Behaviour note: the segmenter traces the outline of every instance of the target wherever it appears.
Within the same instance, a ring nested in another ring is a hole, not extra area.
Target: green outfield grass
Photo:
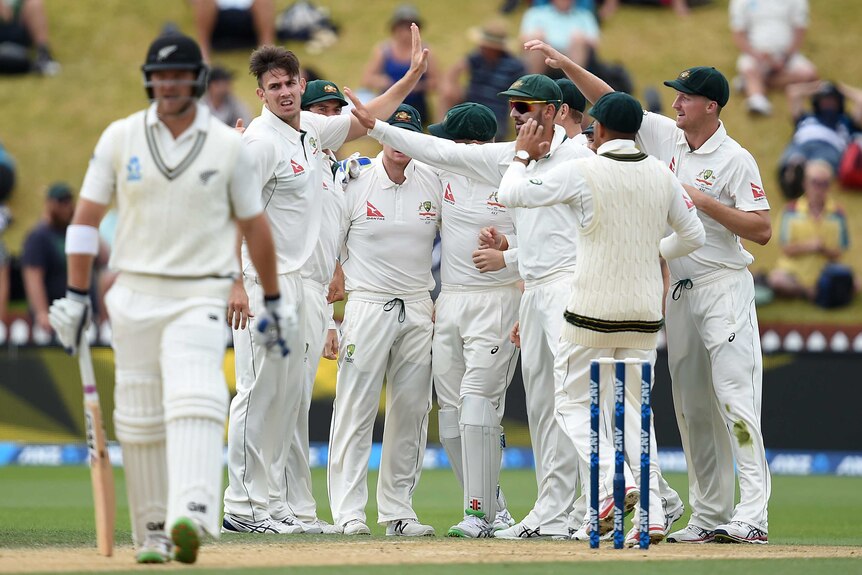
[[[88,468],[84,467],[43,468],[39,467],[7,467],[0,470],[0,559],[4,549],[28,548],[35,549],[95,547]],[[770,543],[774,545],[862,546],[862,500],[859,496],[862,480],[836,477],[781,477],[774,477],[770,511]],[[802,560],[772,559],[710,561],[652,561],[638,566],[637,573],[779,573],[783,575],[827,573],[862,573],[862,561],[848,558]],[[424,471],[414,499],[415,508],[421,520],[434,526],[440,536],[459,518],[460,488],[449,470]],[[529,510],[535,495],[535,483],[532,470],[510,471],[503,471],[502,481],[512,513],[519,519]],[[569,563],[489,565],[471,565],[469,573],[579,573],[596,564],[583,566]],[[117,545],[129,548],[130,535],[122,470],[117,470]],[[395,573],[398,566],[338,568],[347,575]],[[314,491],[318,501],[326,502],[324,470],[316,469],[314,473]],[[376,509],[373,499],[367,507],[374,540],[385,541],[383,527],[374,524]],[[632,572],[629,562],[602,565],[603,575]],[[249,544],[249,536],[223,536],[218,546]],[[413,565],[410,572],[418,574],[440,572],[442,565]],[[667,477],[673,487],[686,493],[685,475],[671,474]],[[350,539],[342,536],[301,536],[302,541],[345,541]],[[294,573],[299,569],[257,569],[253,572]],[[301,568],[304,573],[331,572],[333,568]],[[331,519],[325,503],[319,509],[321,517]],[[374,493],[376,473],[369,476],[370,493]],[[445,565],[446,571],[460,572],[459,565]],[[465,546],[465,561],[473,560]],[[451,545],[470,545],[466,542],[451,541]],[[684,525],[686,516],[677,525]],[[448,543],[438,538],[441,545]]]

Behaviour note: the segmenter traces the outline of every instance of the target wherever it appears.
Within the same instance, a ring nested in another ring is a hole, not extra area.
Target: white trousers
[[[557,385],[556,398],[557,417],[571,440],[577,453],[579,469],[589,469],[590,445],[590,400],[589,393],[591,360],[609,357],[620,359],[632,358],[648,361],[652,370],[656,358],[655,350],[590,348],[560,340],[556,362]],[[640,486],[641,413],[640,409],[641,387],[641,368],[628,366],[626,374],[625,399],[625,452],[627,461],[637,463],[630,467],[634,485]],[[664,526],[664,514],[659,483],[661,475],[658,461],[654,426],[651,418],[650,427],[650,524]],[[599,500],[613,495],[614,449],[607,432],[600,432]],[[615,371],[613,366],[602,366],[600,381],[600,404],[603,421],[599,428],[613,428],[609,416],[613,413],[614,393],[613,379]],[[582,474],[582,491],[588,504],[590,493],[589,472]],[[627,485],[632,484],[627,477]]]
[[[149,532],[162,532],[180,517],[189,516],[208,534],[219,537],[219,497],[222,485],[224,421],[227,414],[228,392],[222,369],[225,346],[224,335],[226,300],[208,297],[173,298],[146,294],[123,285],[122,276],[107,294],[106,303],[111,317],[116,368],[115,407],[114,418],[117,435],[123,448],[129,506],[134,542],[140,547]]]
[[[398,296],[352,292],[346,305],[339,348],[339,367],[330,436],[328,468],[328,488],[334,523],[342,525],[353,519],[366,520],[365,508],[367,501],[367,473],[372,443],[372,435],[385,376],[387,384],[383,443],[377,489],[378,522],[417,518],[412,506],[412,496],[420,476],[426,443],[428,416],[431,405],[431,376],[432,302],[427,293],[409,296]]]
[[[560,535],[568,533],[567,516],[574,502],[577,473],[577,459],[570,441],[555,416],[554,396],[555,392],[554,364],[562,326],[565,306],[571,295],[572,276],[570,272],[560,272],[550,277],[527,285],[521,299],[520,314],[521,356],[522,373],[525,390],[527,414],[534,457],[538,492],[536,504],[522,522],[532,528],[540,528],[543,535]]]
[[[257,330],[256,320],[252,319],[245,330],[234,330],[234,341],[236,372],[236,395],[231,403],[228,431],[228,469],[229,483],[224,496],[225,512],[253,521],[259,521],[268,517],[278,520],[290,515],[286,500],[286,457],[295,431],[303,389],[304,345],[304,308],[302,284],[298,273],[279,275],[280,295],[288,301],[296,302],[300,311],[299,332],[296,338],[288,342],[291,351],[286,359],[267,353],[262,336]],[[245,277],[244,282],[252,313],[259,317],[263,300],[262,288],[253,278]]]
[[[287,503],[292,515],[304,522],[311,522],[317,519],[316,504],[313,496],[309,456],[309,412],[315,380],[329,326],[329,306],[326,300],[328,286],[303,278],[305,309],[305,335],[304,382],[295,432],[288,455],[286,471],[287,481]]]
[[[767,507],[771,486],[760,423],[762,391],[762,358],[754,298],[753,278],[747,270],[725,271],[695,282],[691,289],[669,290],[666,305],[668,355],[675,409],[688,469],[691,524],[710,529],[732,520],[740,520],[768,531]],[[740,501],[734,510],[734,458],[739,475]]]

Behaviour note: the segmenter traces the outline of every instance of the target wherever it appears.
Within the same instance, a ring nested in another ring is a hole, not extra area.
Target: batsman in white
[[[433,304],[429,292],[435,286],[431,271],[432,249],[440,218],[440,182],[433,170],[387,145],[371,165],[347,185],[342,230],[344,244],[341,258],[348,297],[342,325],[337,382],[329,444],[328,487],[334,522],[348,535],[370,535],[366,520],[368,462],[371,454],[372,434],[385,376],[386,382],[386,408],[377,492],[378,522],[386,525],[386,536],[434,536],[434,527],[420,523],[411,502],[422,469],[431,399],[431,349]],[[421,131],[421,121],[415,108],[402,104],[388,121],[397,130]]]
[[[667,259],[683,256],[703,245],[704,229],[687,194],[666,166],[635,148],[633,140],[644,116],[640,103],[628,94],[613,92],[604,95],[588,112],[595,118],[596,156],[566,163],[536,178],[528,174],[527,165],[547,152],[541,128],[531,121],[520,130],[516,144],[518,152],[502,181],[499,200],[506,205],[533,208],[560,203],[569,206],[578,214],[578,258],[555,363],[557,416],[575,446],[581,469],[589,465],[589,385],[591,360],[607,357],[619,359],[633,358],[654,363],[657,334],[661,327],[663,281],[659,254]],[[665,538],[665,518],[659,491],[659,472],[654,436],[651,432],[651,467],[648,471],[632,465],[635,481],[639,483],[641,470],[650,474],[650,540],[655,543]],[[640,453],[640,381],[630,377],[625,393],[626,451],[630,454]],[[600,471],[606,477],[612,474],[610,457],[604,457]],[[625,538],[629,547],[638,541],[637,526]],[[668,224],[675,232],[663,240]],[[519,157],[522,150],[528,153],[526,160]]]
[[[282,349],[273,345],[291,331],[291,312],[279,293],[271,233],[260,203],[260,184],[251,157],[238,134],[213,117],[197,100],[204,91],[207,72],[198,46],[193,39],[177,34],[159,37],[150,45],[143,68],[146,91],[153,102],[148,108],[111,124],[102,134],[89,165],[72,225],[67,232],[68,293],[52,305],[50,320],[61,342],[74,354],[88,325],[92,260],[98,249],[98,226],[112,200],[118,204],[117,234],[109,265],[120,273],[106,300],[112,324],[116,371],[114,424],[122,446],[132,530],[138,563],[164,563],[172,557],[184,563],[194,563],[203,533],[218,537],[224,428],[229,396],[222,369],[226,304],[233,280],[240,272],[236,256],[236,221],[260,274],[260,317],[271,327],[263,335],[274,361],[281,361]]]
[[[303,529],[289,508],[285,467],[297,425],[304,386],[305,305],[301,270],[313,253],[320,236],[323,203],[316,200],[322,190],[323,174],[321,162],[325,149],[337,150],[344,142],[364,135],[365,131],[352,116],[325,116],[301,111],[301,98],[306,86],[300,75],[300,63],[293,53],[280,47],[264,46],[253,52],[250,61],[250,71],[258,81],[257,95],[263,103],[261,115],[253,120],[243,134],[243,139],[252,152],[256,171],[263,183],[261,193],[266,214],[273,230],[281,291],[297,305],[298,329],[289,346],[294,351],[288,358],[286,370],[283,363],[273,364],[262,352],[262,343],[255,329],[234,331],[238,393],[231,403],[228,436],[229,484],[224,497],[225,515],[222,527],[225,531],[257,533],[302,533]],[[388,117],[419,80],[427,64],[427,51],[422,48],[418,29],[414,25],[412,66],[404,77],[368,105],[376,117]],[[242,259],[243,285],[235,284],[228,319],[235,321],[235,314],[252,316],[252,325],[259,310],[248,307],[248,294],[253,305],[260,287],[257,273],[243,250]]]
[[[668,542],[703,543],[714,541],[763,544],[768,542],[767,507],[771,486],[760,424],[762,393],[762,360],[752,277],[748,269],[754,258],[742,247],[741,238],[763,245],[772,237],[769,206],[756,162],[750,153],[729,136],[719,114],[729,99],[729,85],[722,73],[711,67],[694,67],[682,71],[676,79],[664,83],[676,91],[673,107],[677,114],[676,121],[648,112],[636,138],[638,146],[670,167],[691,197],[706,231],[706,244],[689,255],[667,263],[674,286],[666,298],[667,345],[675,408],[688,468],[691,515],[688,526],[667,536]],[[561,67],[591,102],[612,90],[606,83],[539,42],[527,44],[528,49],[543,50],[550,65]],[[735,508],[734,460],[739,474],[740,501]]]
[[[520,304],[522,369],[527,400],[528,417],[536,467],[538,497],[533,509],[519,524],[495,532],[496,538],[568,537],[567,515],[572,506],[575,491],[576,461],[570,442],[554,417],[553,395],[554,391],[553,362],[563,318],[564,302],[570,292],[570,280],[575,258],[575,239],[571,231],[577,224],[572,211],[563,206],[552,206],[534,210],[517,208],[510,211],[517,234],[511,237],[496,233],[486,241],[489,248],[518,247],[517,265],[526,285]],[[494,187],[498,186],[515,152],[515,142],[471,145],[390,128],[378,121],[370,132],[371,136],[430,164]],[[528,74],[515,82],[502,96],[509,98],[516,130],[529,118],[539,119],[546,127],[546,137],[550,144],[549,154],[534,165],[538,178],[544,170],[571,159],[593,155],[589,150],[568,140],[563,128],[554,125],[554,118],[562,100],[560,89],[549,77]],[[505,265],[516,265],[511,250],[504,250]],[[500,425],[495,415],[486,425],[492,428]],[[485,267],[490,262],[480,261],[481,269],[498,269]]]

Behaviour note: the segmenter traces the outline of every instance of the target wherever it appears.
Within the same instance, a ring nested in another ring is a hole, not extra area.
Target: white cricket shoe
[[[544,534],[539,527],[534,529],[522,523],[518,523],[510,527],[493,532],[495,538],[515,540],[539,538],[548,539],[569,539],[568,533],[564,534]]]
[[[173,543],[170,539],[164,532],[147,534],[144,543],[136,550],[136,562],[144,564],[160,564],[170,562],[173,548]]]
[[[764,544],[768,544],[768,537],[767,532],[751,524],[741,521],[731,521],[731,522],[717,526],[714,532],[714,540],[718,543],[741,543]]]
[[[649,535],[650,545],[657,544],[664,540],[666,536],[666,532],[662,524],[653,524],[648,527]],[[639,545],[640,532],[637,526],[634,526],[628,533],[625,538],[624,543],[626,547],[635,547]]]
[[[465,515],[462,521],[450,528],[447,533],[447,537],[476,538],[486,538],[493,537],[494,526],[484,519],[473,515]]]
[[[571,533],[570,538],[577,541],[589,541],[590,537],[590,523],[589,519],[586,519],[579,528]],[[601,533],[601,523],[600,525],[600,540],[603,541],[611,540],[613,537],[613,529]]]
[[[343,534],[351,536],[358,535],[370,535],[371,533],[369,527],[362,521],[358,519],[354,519],[345,523],[342,530]]]
[[[667,536],[668,543],[686,543],[697,544],[710,543],[714,541],[714,532],[689,523],[686,527]]]
[[[514,519],[506,507],[502,509],[497,511],[495,517],[493,528],[495,531],[507,528],[512,526],[516,523]]]
[[[302,534],[323,534],[327,535],[332,534],[339,534],[343,533],[343,528],[340,526],[330,524],[324,520],[317,518],[310,522],[296,520],[303,529]]]
[[[669,533],[671,526],[683,516],[685,511],[685,506],[681,499],[678,500],[678,505],[672,508],[668,508],[668,502],[666,498],[662,498],[662,506],[665,513],[665,533]]]
[[[420,524],[416,519],[403,519],[388,522],[386,532],[386,536],[406,536],[410,537],[435,536],[435,531],[433,527],[429,525]]]
[[[223,533],[244,533],[267,534],[294,534],[301,533],[301,528],[297,526],[291,526],[274,520],[268,517],[258,521],[250,521],[231,514],[225,514],[223,520],[221,531]]]

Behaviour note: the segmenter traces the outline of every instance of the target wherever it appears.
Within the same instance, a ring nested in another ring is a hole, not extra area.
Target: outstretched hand
[[[345,96],[351,101],[354,107],[352,110],[352,114],[356,117],[362,127],[368,130],[373,129],[376,121],[376,118],[369,111],[358,97],[354,95],[351,89],[345,86],[344,91]]]
[[[521,127],[517,135],[516,146],[516,150],[526,150],[533,160],[541,158],[548,154],[550,147],[550,142],[545,139],[544,132],[544,127],[539,124],[533,119],[528,119]]]
[[[410,71],[417,71],[420,77],[426,72],[428,65],[429,50],[423,47],[419,28],[416,23],[411,23],[411,30],[412,45],[411,54],[411,60]]]
[[[563,66],[566,61],[570,61],[570,59],[554,48],[541,40],[534,39],[525,42],[524,47],[525,51],[539,51],[543,53],[545,57],[545,64],[552,68],[559,69]]]

